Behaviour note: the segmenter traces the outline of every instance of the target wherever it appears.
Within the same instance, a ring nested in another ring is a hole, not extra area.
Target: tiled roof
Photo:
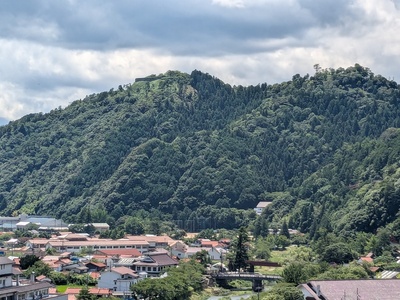
[[[315,292],[319,285],[321,293],[325,299],[331,300],[338,299],[342,299],[345,295],[347,299],[358,299],[357,297],[364,300],[372,300],[376,299],[383,300],[387,300],[400,299],[400,280],[394,279],[382,279],[374,280],[349,280],[309,281]]]
[[[90,294],[101,295],[107,295],[111,294],[110,290],[107,288],[102,288],[92,287],[94,288],[90,288],[89,291]]]
[[[155,262],[153,263],[143,262],[139,262],[133,263],[136,265],[150,265],[165,266],[178,265],[178,263],[175,259],[171,258],[168,254],[162,253],[156,253],[154,254],[148,254],[148,256]]]
[[[101,275],[101,273],[99,272],[90,272],[89,276],[94,279],[99,279]]]
[[[99,295],[108,295],[110,294],[110,290],[106,288],[101,288],[93,287],[88,290],[90,294]],[[81,290],[81,288],[67,288],[65,292],[65,294],[69,294],[78,295]]]
[[[371,257],[360,257],[361,260],[367,262],[371,262],[372,264],[373,260]]]
[[[38,283],[30,284],[26,285],[14,286],[2,288],[0,290],[0,297],[2,297],[2,295],[10,293],[24,293],[26,292],[39,290],[49,288],[54,286],[48,282],[40,282]]]
[[[125,267],[115,267],[111,269],[111,271],[117,273],[121,275],[125,275],[127,274],[133,277],[139,277],[132,269]]]
[[[98,253],[102,253],[111,256],[127,256],[138,257],[142,255],[139,250],[135,249],[100,249],[95,251]]]
[[[82,241],[83,240],[88,240],[88,237],[84,235],[71,233],[64,236],[65,241],[66,240],[76,240],[74,241],[78,240]]]
[[[271,204],[273,202],[262,201],[258,203],[257,208],[264,208]]]
[[[198,252],[201,252],[203,250],[207,250],[205,251],[209,250],[207,248],[191,247],[187,247],[185,252],[188,253],[194,254]]]
[[[36,279],[37,281],[41,281],[47,278],[45,275],[39,275],[41,276],[37,276]]]
[[[43,261],[58,261],[60,258],[60,256],[51,255],[47,255],[43,257],[42,260]]]
[[[318,295],[315,293],[313,289],[306,284],[301,284],[297,287],[301,287],[307,291],[310,295],[314,297],[314,299],[319,299]]]
[[[19,275],[23,274],[21,270],[18,268],[13,267],[12,270],[12,274],[15,275]]]
[[[219,242],[217,241],[202,241],[201,244],[202,247],[215,247],[219,245]]]
[[[106,266],[106,264],[99,262],[95,262],[91,261],[91,262],[86,263],[86,265],[91,264],[99,268],[105,268]]]
[[[161,236],[155,236],[151,235],[145,236],[147,235],[141,236],[131,236],[129,235],[125,237],[130,240],[142,241],[146,241],[150,243],[168,243],[168,246],[176,241],[170,237],[165,235]]]
[[[58,241],[52,240],[48,240],[48,244],[54,247],[65,247],[78,246],[76,247],[83,246],[138,246],[136,245],[143,246],[147,246],[150,244],[149,243],[145,241],[123,240],[118,240],[96,239],[91,239],[93,240],[81,241],[67,241],[69,240],[64,241],[56,240]]]
[[[0,257],[0,265],[11,264],[13,264],[13,260],[10,259],[6,257]]]

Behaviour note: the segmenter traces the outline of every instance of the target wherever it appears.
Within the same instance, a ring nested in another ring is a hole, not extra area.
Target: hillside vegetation
[[[232,86],[198,70],[188,74],[173,71],[140,79],[133,83],[108,92],[92,95],[46,114],[31,114],[0,128],[0,209],[2,216],[24,212],[30,214],[50,214],[70,222],[105,221],[118,225],[126,223],[129,218],[150,218],[154,220],[169,220],[186,230],[197,230],[209,227],[235,228],[248,223],[254,216],[252,209],[260,201],[273,201],[264,216],[270,222],[280,223],[283,216],[290,217],[289,226],[314,235],[321,227],[338,232],[362,231],[373,232],[381,227],[399,224],[400,186],[400,90],[399,85],[359,65],[347,68],[319,70],[312,76],[294,75],[291,81],[272,85]]]

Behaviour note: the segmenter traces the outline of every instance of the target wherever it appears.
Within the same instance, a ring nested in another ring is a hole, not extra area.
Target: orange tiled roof
[[[360,257],[361,260],[367,262],[371,262],[372,264],[373,260],[371,257]]]
[[[101,275],[101,273],[99,272],[90,272],[89,276],[94,279],[99,279]]]
[[[215,247],[219,245],[219,242],[217,241],[206,241],[202,240],[201,242],[201,246],[204,247]]]
[[[101,295],[108,295],[110,294],[110,290],[106,288],[101,288],[93,287],[88,289],[90,294]],[[71,294],[76,295],[80,293],[81,288],[67,288],[65,292],[65,294]]]

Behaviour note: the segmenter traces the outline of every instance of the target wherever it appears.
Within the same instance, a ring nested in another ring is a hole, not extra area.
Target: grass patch
[[[57,285],[56,288],[57,292],[60,293],[65,293],[66,289],[69,288],[86,288],[86,284],[85,286],[79,285]]]

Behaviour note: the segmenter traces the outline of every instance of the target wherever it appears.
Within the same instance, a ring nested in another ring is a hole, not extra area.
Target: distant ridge
[[[152,233],[164,221],[190,232],[195,232],[207,228],[236,228],[254,223],[255,215],[254,209],[260,201],[272,202],[261,215],[269,224],[279,224],[286,219],[289,227],[314,236],[321,234],[319,228],[339,232],[374,232],[393,223],[393,228],[399,228],[400,188],[400,89],[398,83],[375,74],[369,69],[357,64],[347,68],[318,70],[314,75],[294,75],[290,81],[271,85],[264,83],[253,86],[233,86],[209,74],[195,70],[190,74],[174,71],[137,79],[132,83],[75,101],[65,108],[57,108],[48,113],[29,114],[0,128],[0,211],[1,215],[36,214],[50,214],[71,223],[105,222],[140,232],[144,230],[140,220],[146,219]]]

